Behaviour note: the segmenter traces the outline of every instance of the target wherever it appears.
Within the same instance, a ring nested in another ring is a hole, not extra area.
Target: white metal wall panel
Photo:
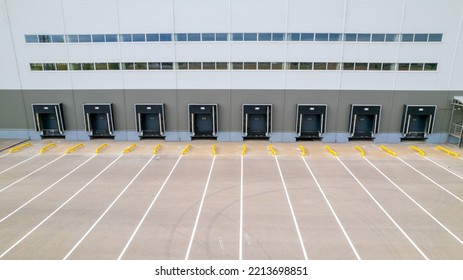
[[[403,5],[404,0],[349,0],[347,3],[347,15],[345,28],[346,32],[353,32],[382,33],[398,33],[400,30],[400,26],[402,17]]]
[[[173,71],[150,71],[123,71],[123,84],[121,87],[128,89],[174,89],[177,87],[176,78],[176,73]]]
[[[395,73],[393,72],[382,73],[378,71],[343,71],[341,78],[341,88],[347,90],[366,90],[376,88],[383,90],[392,90],[394,87],[394,83]]]
[[[157,1],[135,0],[117,0],[118,7],[120,30],[121,33],[168,33],[173,32],[173,8],[172,1]],[[189,1],[194,3],[197,1]]]
[[[344,0],[328,0],[318,1],[296,0],[289,0],[288,32],[342,32],[344,28],[344,17],[345,7]]]
[[[233,71],[231,74],[231,89],[280,89],[284,88],[285,80],[285,75],[283,71],[267,71],[269,72],[262,71],[244,70],[239,71]]]
[[[190,71],[187,70],[183,71],[179,71],[176,73],[177,77],[176,78],[177,88],[180,89],[229,89],[230,80],[230,76],[229,72],[225,71],[215,71],[210,73],[203,71]]]
[[[1,69],[6,69],[0,72],[0,89],[21,89],[18,73],[18,68],[17,68],[15,51],[13,41],[11,35],[7,12],[5,2],[1,0],[0,5],[0,45],[2,49],[0,53]]]
[[[340,78],[341,72],[339,71],[286,71],[286,81],[285,85],[286,89],[292,89],[296,90],[305,89],[339,89]]]
[[[276,0],[255,0],[251,1],[247,0],[231,0],[231,32],[286,32],[286,14],[287,6],[286,1]],[[189,0],[182,0],[187,1]]]
[[[238,62],[244,61],[251,62],[283,62],[285,59],[285,45],[281,43],[255,42],[241,42],[237,43],[235,42],[231,44],[231,61]]]
[[[229,0],[197,0],[193,1],[189,0],[174,0],[174,9],[175,32],[181,33],[182,32],[188,33],[201,32],[228,32],[229,28]],[[233,4],[239,1],[233,0]]]
[[[212,43],[206,42],[181,42],[176,44],[175,55],[176,57],[176,61],[181,62],[225,62],[229,61],[230,57],[229,44],[226,42],[216,42]]]
[[[117,33],[119,30],[118,25],[119,21],[118,16],[117,0],[100,0],[96,1],[92,0],[62,0],[63,14],[61,18],[64,18],[66,31],[69,34],[97,34],[101,33],[104,34]],[[43,1],[37,1],[37,3],[41,3]]]

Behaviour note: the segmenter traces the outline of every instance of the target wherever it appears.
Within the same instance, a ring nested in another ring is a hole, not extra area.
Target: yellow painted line
[[[242,152],[241,154],[243,157],[246,153],[247,151],[247,146],[244,144],[242,148]]]
[[[380,148],[389,154],[395,156],[393,157],[397,157],[397,154],[389,149],[383,145],[381,145]]]
[[[459,157],[458,153],[452,151],[445,148],[441,146],[436,146],[435,148],[442,151],[448,153],[446,154],[452,155],[456,157]]]
[[[214,156],[215,154],[216,156],[216,144],[214,144],[211,149],[211,150]]]
[[[55,143],[51,143],[47,145],[40,150],[41,155],[42,154],[46,152],[49,148],[56,146],[56,145]]]
[[[30,146],[33,145],[29,142],[30,143],[26,143],[16,147],[10,149],[9,152],[10,154],[16,152],[20,151],[25,148]]]
[[[125,154],[131,152],[136,146],[136,144],[133,144],[123,150],[122,153],[123,154]]]
[[[360,146],[356,145],[355,148],[356,149],[359,151],[362,157],[365,156],[365,152],[364,151]]]
[[[275,156],[277,156],[277,154],[272,145],[269,145],[269,149],[271,153]]]
[[[96,149],[95,154],[99,154],[100,152],[103,148],[108,146],[109,145],[105,143],[101,145]]]
[[[411,149],[417,152],[423,157],[425,157],[425,153],[420,149],[417,147],[412,145],[411,147],[410,145],[410,149]]]
[[[156,155],[157,154],[157,150],[161,147],[161,144],[156,145],[153,149],[153,154]]]
[[[327,145],[326,144],[325,148],[328,152],[334,156],[338,156],[338,154]]]
[[[189,144],[181,151],[181,155],[187,154],[186,153],[190,150],[188,149],[192,146]]]
[[[76,145],[68,149],[67,149],[65,153],[68,154],[75,151],[79,148],[84,146],[84,144],[82,143],[80,143]]]
[[[299,148],[301,152],[301,156],[305,156],[306,154],[306,152],[305,148],[301,145],[300,144]]]

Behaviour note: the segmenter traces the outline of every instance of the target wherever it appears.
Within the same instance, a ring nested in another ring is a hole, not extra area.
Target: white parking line
[[[399,157],[395,157],[405,164],[418,173],[427,179],[440,188],[455,198],[461,202],[463,202],[463,199],[459,198],[458,196],[454,194],[450,191],[448,190],[444,187],[436,182],[426,175],[403,160]]]
[[[153,159],[155,158],[155,155],[152,155],[142,168],[139,171],[126,186],[113,201],[101,215],[84,235],[73,247],[66,255],[63,259],[64,260],[68,259],[68,258],[83,241],[103,218],[126,191],[133,183],[139,176]]]
[[[0,220],[0,223],[4,221],[14,214],[39,197],[44,193],[50,189],[63,180],[77,170],[88,162],[96,156],[97,155],[94,155],[88,159],[84,162],[62,177],[51,185],[35,196],[28,201],[12,212]]]
[[[209,184],[213,169],[216,157],[215,155],[214,155],[211,166],[209,172],[208,178],[207,179],[205,188],[203,192],[202,198],[200,204],[195,222],[191,236],[185,258],[185,260],[188,260],[193,242],[200,216],[201,212],[204,202],[206,194]]]
[[[0,172],[0,174],[2,174],[22,164],[40,155],[40,153],[39,153],[35,155],[15,165],[4,170]]]
[[[304,243],[302,237],[297,220],[290,198],[285,181],[284,180],[277,156],[274,156],[278,169],[282,184],[284,189],[291,213],[296,229],[299,240],[304,257],[304,260],[308,260],[308,258]]]
[[[67,154],[64,154],[60,156],[48,163],[35,170],[27,175],[21,178],[7,186],[2,189],[0,189],[0,193],[11,187],[17,183],[23,180],[39,171],[51,164],[58,160]]]
[[[408,235],[400,226],[389,214],[374,197],[366,188],[361,182],[351,171],[339,158],[340,157],[336,157],[336,158],[341,164],[356,181],[381,210],[405,237],[415,248],[421,255],[425,260],[429,260],[427,256],[424,253]]]
[[[427,157],[425,157],[425,159],[431,162],[445,170],[450,173],[456,176],[461,179],[463,179],[463,176],[460,175],[450,170],[438,163],[434,161]]]
[[[408,198],[418,207],[424,212],[432,219],[438,224],[453,237],[461,244],[463,245],[463,241],[459,238],[457,236],[438,220],[433,216],[422,206],[409,195],[393,181],[378,168],[365,157],[363,158],[373,167],[384,177]]]
[[[121,260],[126,251],[132,242],[137,233],[147,216],[151,209],[154,205],[161,193],[171,176],[176,168],[182,157],[182,155],[181,154],[163,183],[161,187],[158,191],[155,197],[145,212],[142,218],[131,236],[120,254],[117,260]]]
[[[243,194],[244,180],[243,176],[244,170],[244,157],[245,156],[241,155],[241,162],[240,181],[240,227],[239,246],[239,260],[242,260],[243,250],[243,209],[244,205],[243,200]]]
[[[0,259],[2,258],[19,244],[30,235],[37,229],[47,221],[62,208],[81,192],[96,179],[103,173],[108,169],[119,159],[124,155],[122,154],[121,154],[106,167],[95,176],[80,189],[75,193],[67,200],[60,206],[31,230],[20,239],[4,252],[0,255]]]
[[[5,154],[0,156],[0,158],[6,157],[6,156],[10,154],[8,153]]]
[[[301,157],[305,164],[312,177],[318,188],[329,208],[336,220],[344,235],[355,255],[357,259],[357,260],[361,260],[361,258],[349,237],[341,222],[328,199],[325,194],[314,174],[308,164],[304,157],[301,156]]]

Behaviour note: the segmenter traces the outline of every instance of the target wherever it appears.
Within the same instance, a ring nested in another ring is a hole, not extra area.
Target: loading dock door
[[[34,122],[36,131],[39,131],[42,137],[64,137],[64,122],[62,104],[60,103],[53,103],[49,104],[32,104],[32,108],[34,117]]]
[[[270,136],[272,125],[272,104],[244,104],[242,109],[243,113],[242,119],[243,123],[243,139],[268,139]]]
[[[368,140],[369,139],[374,139],[375,135],[379,132],[380,119],[381,115],[381,105],[362,105],[352,104],[351,109],[349,129],[350,136],[349,138],[353,140],[360,139]]]
[[[297,107],[296,130],[297,134],[296,140],[322,139],[322,135],[325,131],[326,123],[326,119],[327,105],[305,104],[298,104]]]
[[[436,111],[437,106],[433,105],[404,105],[404,109],[403,114],[401,131],[403,135],[402,140],[422,140],[426,139],[429,134],[431,134],[433,129]]]
[[[114,137],[114,128],[112,108],[112,104],[108,103],[103,103],[101,104],[83,104],[84,117],[86,130],[91,138],[102,137]]]
[[[218,104],[189,104],[189,129],[191,133],[191,138],[216,138],[218,130]]]
[[[136,127],[139,134],[140,138],[165,138],[165,123],[164,104],[135,104]]]

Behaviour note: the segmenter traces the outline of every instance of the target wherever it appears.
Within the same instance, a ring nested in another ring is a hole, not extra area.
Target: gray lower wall
[[[39,137],[35,131],[31,103],[63,103],[67,140],[83,140],[88,138],[85,130],[82,103],[113,103],[114,122],[117,133],[116,140],[132,140],[137,138],[135,124],[134,103],[165,103],[167,136],[167,141],[179,141],[188,140],[188,103],[219,104],[219,141],[241,141],[242,117],[241,109],[243,104],[273,104],[273,128],[272,141],[294,141],[296,104],[328,104],[326,141],[345,142],[347,136],[351,104],[373,104],[382,105],[382,110],[379,140],[386,142],[396,142],[400,132],[403,105],[437,105],[438,109],[434,129],[435,136],[429,138],[435,142],[445,142],[451,115],[451,101],[453,96],[463,95],[463,91],[383,91],[365,90],[359,91],[341,90],[21,90],[0,90],[0,138],[16,138],[20,136]]]

